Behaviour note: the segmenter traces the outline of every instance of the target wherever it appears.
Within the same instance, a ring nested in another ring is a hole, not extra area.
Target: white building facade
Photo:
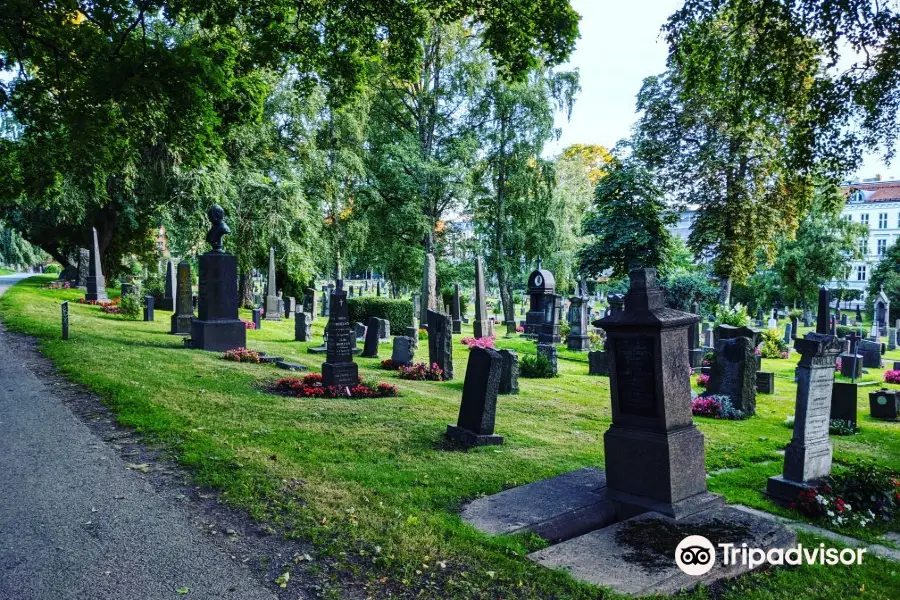
[[[886,252],[900,237],[900,181],[879,181],[875,180],[849,184],[842,187],[847,196],[847,202],[842,212],[842,218],[855,223],[863,223],[869,227],[869,236],[860,242],[863,258],[859,260],[848,261],[843,279],[829,282],[829,287],[841,287],[861,290],[865,293],[873,270]]]

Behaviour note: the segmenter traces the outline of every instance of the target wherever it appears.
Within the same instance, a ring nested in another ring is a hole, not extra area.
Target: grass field
[[[596,598],[613,596],[532,564],[523,555],[545,545],[542,540],[526,536],[488,538],[459,520],[458,510],[466,500],[589,465],[603,466],[603,434],[610,424],[609,379],[587,376],[586,357],[561,352],[559,379],[520,381],[521,395],[500,397],[496,431],[506,437],[505,446],[461,452],[446,449],[442,432],[457,416],[467,353],[464,345],[454,344],[454,382],[406,382],[379,368],[379,359],[357,359],[362,376],[399,385],[401,397],[372,400],[302,400],[271,396],[262,389],[287,373],[271,366],[229,363],[212,353],[183,350],[180,337],[168,335],[170,312],[156,310],[156,323],[127,321],[89,306],[70,304],[71,340],[59,341],[59,302],[79,298],[78,290],[42,290],[40,276],[16,285],[0,299],[0,314],[9,329],[40,336],[42,350],[71,378],[92,388],[113,408],[121,422],[162,443],[204,484],[221,489],[226,501],[243,508],[284,535],[314,541],[320,556],[334,560],[335,575],[364,583],[373,596],[395,595],[426,598]],[[758,416],[743,422],[696,419],[705,437],[710,489],[731,501],[783,514],[792,514],[771,504],[762,494],[768,476],[781,473],[782,451],[792,432],[783,423],[794,407],[793,360],[763,360],[763,369],[777,372],[775,396],[758,396]],[[718,598],[738,599],[896,598],[900,585],[900,565],[868,557],[862,566],[776,569],[748,576],[716,592]],[[867,387],[860,390],[860,435],[834,439],[836,465],[867,458],[900,470],[900,426],[868,419]],[[308,346],[320,345],[324,318],[314,321],[314,343],[293,342],[293,321],[264,322],[261,331],[248,331],[248,346],[319,369],[324,356],[305,353]],[[529,341],[500,339],[497,346],[527,351]],[[852,532],[875,540],[880,531]],[[390,344],[382,346],[381,358],[390,358]],[[427,344],[420,343],[419,356],[427,359]],[[710,592],[701,589],[688,597],[706,597]]]

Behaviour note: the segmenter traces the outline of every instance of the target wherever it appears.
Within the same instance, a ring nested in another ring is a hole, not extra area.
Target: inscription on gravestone
[[[656,416],[655,359],[653,338],[647,337],[629,339],[629,344],[617,344],[615,350],[615,359],[617,382],[620,393],[620,409],[622,413],[640,416]]]

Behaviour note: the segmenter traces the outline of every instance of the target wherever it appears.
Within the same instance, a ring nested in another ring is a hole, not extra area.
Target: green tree
[[[677,222],[677,216],[666,204],[662,193],[651,174],[637,161],[630,157],[613,161],[607,174],[596,187],[594,207],[585,216],[583,225],[584,233],[591,236],[591,242],[577,253],[582,272],[594,277],[609,272],[613,278],[623,277],[634,267],[663,268],[666,262],[666,256],[673,243],[672,236],[666,227]]]
[[[720,302],[728,303],[732,281],[744,281],[755,270],[759,250],[773,260],[777,233],[794,231],[811,199],[815,157],[810,141],[812,125],[820,115],[813,104],[814,90],[821,81],[819,47],[813,40],[793,35],[792,22],[773,18],[755,28],[744,21],[743,15],[729,6],[681,29],[673,42],[666,73],[646,79],[636,105],[643,114],[634,133],[635,154],[653,171],[665,193],[680,205],[698,207],[688,244],[698,258],[708,259],[720,283]],[[777,38],[786,50],[778,65],[762,65],[753,60],[757,50]]]
[[[570,110],[579,85],[576,72],[555,73],[542,69],[531,73],[525,81],[510,83],[497,76],[492,78],[473,113],[479,119],[483,158],[474,175],[477,187],[473,201],[473,212],[477,232],[483,236],[488,269],[496,275],[506,322],[512,324],[515,318],[511,291],[526,265],[539,256],[548,256],[558,249],[554,223],[550,215],[554,199],[555,173],[551,162],[541,158],[544,145],[558,135],[554,122],[554,110],[557,106]]]
[[[896,319],[896,307],[900,306],[900,243],[895,242],[887,251],[872,271],[867,290],[866,305],[868,310],[872,313],[874,301],[882,288],[889,299]]]

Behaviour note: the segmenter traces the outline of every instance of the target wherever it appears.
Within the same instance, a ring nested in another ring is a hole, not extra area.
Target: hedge
[[[372,297],[352,298],[348,300],[349,317],[351,324],[358,322],[365,324],[370,316],[388,320],[390,324],[392,335],[402,335],[406,328],[411,327],[413,322],[413,306],[411,300],[398,300],[378,296]]]

